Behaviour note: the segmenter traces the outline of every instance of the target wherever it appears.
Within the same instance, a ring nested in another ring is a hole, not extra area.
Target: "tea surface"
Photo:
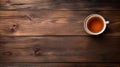
[[[103,28],[104,24],[103,25],[103,20],[101,18],[97,17],[92,17],[92,18],[88,20],[88,22],[87,26],[90,31],[94,33],[96,33],[100,32]]]

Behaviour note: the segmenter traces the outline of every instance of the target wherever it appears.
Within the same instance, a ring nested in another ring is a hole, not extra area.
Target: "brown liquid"
[[[103,28],[104,24],[103,25],[103,20],[101,18],[97,17],[92,17],[92,18],[88,20],[88,22],[87,26],[90,31],[96,33],[100,32]]]

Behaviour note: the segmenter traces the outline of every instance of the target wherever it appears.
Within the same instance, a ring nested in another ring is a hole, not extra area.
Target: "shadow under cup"
[[[84,23],[84,27],[87,33],[93,35],[98,35],[102,33],[104,32],[102,31],[104,31],[106,27],[106,23],[104,18],[100,15],[96,14],[91,14],[93,15],[90,15],[86,18]]]

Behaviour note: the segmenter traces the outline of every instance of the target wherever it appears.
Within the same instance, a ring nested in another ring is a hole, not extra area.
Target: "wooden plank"
[[[102,15],[110,21],[110,25],[109,23],[108,26],[104,34],[102,35],[113,36],[120,36],[120,28],[119,30],[120,24],[120,11],[69,11],[51,10],[42,10],[38,11],[0,11],[0,35],[3,36],[31,36],[48,35],[88,35],[84,30],[83,25],[85,17],[86,17],[90,14],[97,13]]]
[[[120,44],[119,46],[120,37],[108,37],[96,36],[98,37],[92,36],[86,36],[80,37],[82,36],[72,37],[68,37],[62,36],[64,37],[1,37],[0,40],[0,62],[120,62],[120,50],[119,52]]]
[[[120,65],[119,63],[3,63],[5,64],[1,63],[0,66],[1,67],[119,67]]]
[[[96,0],[23,0],[25,1],[19,0],[0,0],[0,10],[6,9],[9,10],[27,10],[25,9],[34,10],[47,9],[62,10],[97,10],[95,9],[100,10],[120,10],[119,7],[120,9],[120,4],[119,6],[120,1],[118,0],[98,0],[100,1]]]

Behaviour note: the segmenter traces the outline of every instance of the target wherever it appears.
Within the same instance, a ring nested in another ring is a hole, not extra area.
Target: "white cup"
[[[84,22],[84,28],[87,33],[91,35],[98,35],[104,32],[106,28],[107,24],[109,24],[109,21],[105,21],[104,17],[98,14],[92,14],[87,17],[86,18]],[[94,17],[99,17],[103,22],[103,26],[102,30],[96,33],[92,32],[89,30],[87,25],[89,20]]]

